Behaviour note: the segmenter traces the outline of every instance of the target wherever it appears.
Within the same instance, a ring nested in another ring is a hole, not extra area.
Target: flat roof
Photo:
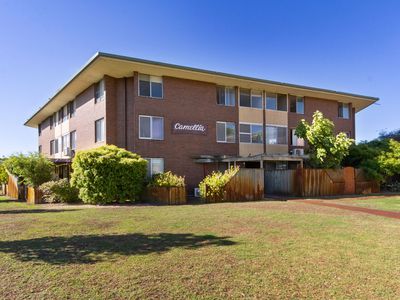
[[[292,94],[302,96],[307,96],[350,103],[352,103],[357,112],[367,107],[380,99],[375,97],[332,90],[269,80],[208,70],[166,63],[113,54],[101,52],[98,52],[63,86],[41,107],[25,122],[25,126],[36,127],[47,117],[58,110],[67,103],[72,100],[92,84],[98,82],[106,75],[117,78],[128,77],[133,76],[133,72],[172,77],[209,82],[216,84],[238,86],[245,88],[261,89],[276,93]]]

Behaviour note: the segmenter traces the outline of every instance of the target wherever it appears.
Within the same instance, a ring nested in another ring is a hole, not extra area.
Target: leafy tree
[[[8,171],[18,177],[23,183],[33,187],[37,187],[43,183],[48,181],[52,179],[53,175],[54,168],[54,164],[44,156],[38,153],[30,153],[26,155],[21,153],[19,154],[12,155],[5,160],[3,164]]]
[[[0,161],[0,185],[3,184],[7,183],[8,181],[8,173],[7,173],[5,168],[1,160]]]
[[[77,152],[73,160],[72,165],[73,172],[71,178],[71,186],[79,190],[79,196],[84,203],[103,204],[118,202],[122,203],[127,200],[134,200],[138,198],[144,186],[144,182],[146,178],[147,161],[136,154],[109,144],[95,149],[86,150]]]
[[[347,137],[345,133],[341,132],[334,136],[334,125],[332,121],[324,117],[322,113],[317,110],[313,115],[313,122],[310,124],[302,118],[296,129],[295,134],[299,137],[305,139],[308,143],[309,147],[308,152],[310,156],[309,162],[312,167],[319,168],[334,168],[339,167],[343,159],[345,158],[349,151],[350,147],[355,141]]]
[[[385,177],[389,177],[400,174],[400,142],[398,142],[392,139],[390,139],[388,143],[388,149],[385,151],[381,151],[378,157],[377,156],[377,161],[381,172]]]

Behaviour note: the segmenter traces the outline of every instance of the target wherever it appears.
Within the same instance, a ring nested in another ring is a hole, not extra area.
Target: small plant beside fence
[[[146,202],[150,202],[160,204],[170,205],[183,204],[187,204],[187,198],[185,186],[184,177],[178,176],[170,172],[164,172],[166,173],[156,174],[146,188],[142,196],[142,200]]]

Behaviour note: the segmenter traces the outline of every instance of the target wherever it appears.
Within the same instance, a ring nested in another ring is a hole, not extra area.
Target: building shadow
[[[17,214],[24,214],[47,213],[51,213],[70,212],[79,210],[81,209],[22,209],[14,210],[10,209],[12,210],[0,210],[0,215]]]
[[[171,233],[148,234],[136,233],[134,234],[106,235],[80,235],[68,237],[45,237],[33,239],[12,241],[0,241],[0,252],[11,254],[17,259],[21,261],[27,261],[42,262],[59,265],[74,264],[90,264],[105,260],[109,261],[121,255],[129,256],[134,255],[142,255],[154,253],[162,253],[176,248],[191,249],[214,246],[229,246],[237,243],[228,239],[230,237],[219,237],[212,235],[196,235],[188,233],[177,234]]]

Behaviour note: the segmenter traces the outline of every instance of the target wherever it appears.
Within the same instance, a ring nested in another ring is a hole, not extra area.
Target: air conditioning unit
[[[304,155],[304,149],[294,149],[293,151],[294,155],[300,156]]]
[[[198,188],[194,188],[194,196],[196,197],[200,197],[200,189]]]

